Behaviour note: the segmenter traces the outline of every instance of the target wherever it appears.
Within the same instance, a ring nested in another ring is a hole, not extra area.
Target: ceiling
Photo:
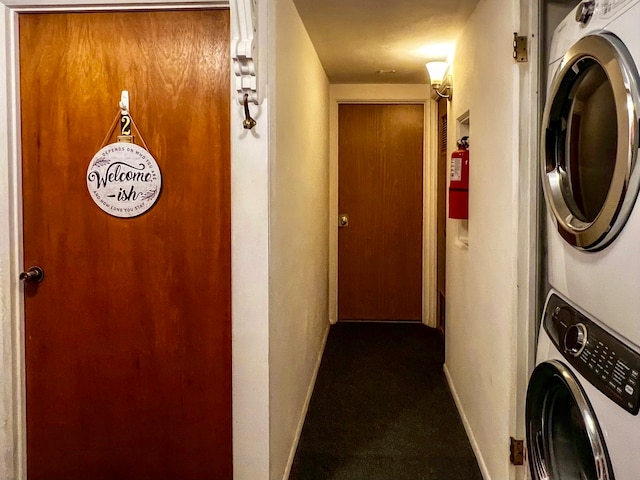
[[[442,59],[447,52],[418,52],[419,47],[434,45],[454,45],[467,19],[473,11],[478,0],[293,0],[308,32],[331,83],[424,83],[429,81],[424,65],[426,59]]]

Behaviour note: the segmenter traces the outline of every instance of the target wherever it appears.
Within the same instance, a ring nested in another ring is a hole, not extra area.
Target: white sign
[[[161,173],[156,161],[148,151],[135,144],[122,142],[107,145],[96,153],[90,163],[87,172],[87,186],[90,194],[95,203],[105,212],[115,217],[128,218],[138,216],[150,209],[158,199],[161,189]]]
[[[451,163],[450,172],[450,180],[453,181],[461,181],[462,177],[461,170],[462,172],[462,158],[453,158]]]

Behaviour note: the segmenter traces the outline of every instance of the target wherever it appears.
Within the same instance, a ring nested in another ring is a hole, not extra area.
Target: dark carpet
[[[289,480],[483,480],[442,370],[444,356],[443,341],[438,332],[421,324],[383,323],[340,323],[331,327],[316,383],[292,468]]]

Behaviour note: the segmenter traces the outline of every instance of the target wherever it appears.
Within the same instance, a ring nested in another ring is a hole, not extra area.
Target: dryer
[[[550,285],[581,307],[593,314],[616,332],[636,344],[640,344],[640,208],[635,208],[640,184],[638,149],[640,142],[640,82],[636,65],[640,60],[640,2],[636,0],[597,0],[582,2],[556,29],[551,45],[547,101],[544,110],[541,139],[541,175],[547,207],[547,271]]]
[[[557,292],[551,291],[545,304],[537,351],[536,366],[529,380],[526,403],[526,436],[529,468],[532,480],[632,480],[638,478],[640,470],[640,456],[637,449],[640,444],[640,419],[638,412],[640,405],[640,354],[637,347],[616,336],[601,323]]]

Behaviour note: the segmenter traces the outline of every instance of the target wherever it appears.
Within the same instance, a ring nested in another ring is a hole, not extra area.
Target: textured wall
[[[275,18],[275,45],[270,65],[270,95],[275,101],[270,118],[270,184],[269,283],[270,409],[270,436],[271,480],[282,479],[288,468],[304,417],[308,399],[329,325],[328,314],[328,215],[329,83],[305,29],[291,0],[273,0],[271,9]]]
[[[468,226],[468,249],[455,244],[456,221],[449,220],[447,226],[447,311],[446,370],[486,477],[496,480],[508,480],[514,473],[509,464],[508,446],[511,423],[515,406],[515,337],[517,305],[518,213],[518,69],[511,57],[513,34],[517,29],[518,7],[516,2],[500,0],[481,0],[466,26],[457,45],[453,68],[454,82],[454,99],[449,117],[449,150],[455,148],[455,138],[458,134],[456,119],[469,110],[470,156],[470,208]]]

